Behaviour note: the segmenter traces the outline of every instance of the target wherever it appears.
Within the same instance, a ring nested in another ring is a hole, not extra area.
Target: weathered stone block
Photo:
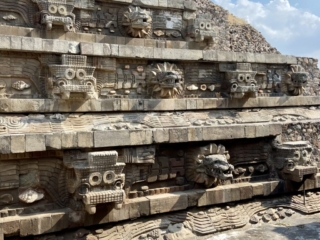
[[[46,142],[45,135],[43,134],[26,134],[26,152],[33,152],[42,151],[46,151]]]
[[[196,141],[201,141],[203,140],[203,136],[202,129],[201,127],[197,127],[193,128],[188,128],[188,140],[189,142]]]
[[[133,46],[123,45],[119,45],[119,56],[123,57],[134,58],[152,58],[154,57],[153,48],[144,47],[140,46]]]
[[[86,55],[93,55],[94,52],[93,47],[93,45],[95,44],[86,42],[84,43],[80,43],[80,48],[81,54]]]
[[[11,135],[11,153],[24,153],[25,151],[25,136],[24,134],[20,134],[18,135]]]
[[[188,206],[188,196],[186,193],[180,192],[175,192],[177,193],[168,194],[170,193],[160,195],[150,196],[146,197],[149,199],[150,203],[150,214],[155,214],[168,212],[182,210],[187,208]]]
[[[21,50],[22,46],[22,38],[17,36],[11,36],[10,41],[11,39],[11,49],[14,50]],[[1,42],[1,38],[0,40]]]
[[[10,36],[6,36],[6,35],[4,36],[0,36],[0,41],[1,43],[0,48],[3,50],[7,50],[11,49],[11,45]]]
[[[21,49],[25,51],[33,51],[34,49],[34,38],[24,37],[23,36],[22,41]]]
[[[152,144],[153,142],[152,130],[131,130],[130,133],[130,141],[131,145],[145,145]]]
[[[264,125],[259,125],[261,124],[257,125],[256,126],[256,137],[263,137],[268,136],[270,135],[269,126],[268,124]]]
[[[141,197],[137,199],[130,199],[128,203],[130,207],[129,206],[129,211],[130,219],[136,218],[144,216],[149,216],[150,214],[150,201],[148,198],[144,197]]]
[[[248,138],[255,138],[256,136],[256,127],[253,125],[249,125],[251,126],[245,126],[245,137]]]
[[[170,129],[169,131],[170,139],[170,143],[187,142],[188,142],[188,128],[177,128],[173,129]]]
[[[92,148],[93,146],[93,132],[78,132],[77,135],[78,147],[83,148]]]
[[[20,229],[20,221],[17,219],[13,220],[9,220],[9,222],[6,218],[6,221],[2,222],[1,221],[0,228],[0,234],[11,235],[18,234]]]
[[[49,149],[61,149],[61,133],[54,133],[50,134],[46,134],[45,139],[46,137],[46,147]]]
[[[0,153],[4,154],[8,154],[12,152],[10,151],[11,145],[11,137],[9,136],[3,135],[5,136],[0,136]]]
[[[243,184],[239,184],[241,199],[242,200],[247,199],[251,199],[253,196],[253,188],[251,184],[247,183],[241,183]]]
[[[77,137],[77,133],[75,132],[70,132],[66,133],[61,133],[61,145],[62,149],[67,149],[74,148],[78,147]]]
[[[162,143],[169,142],[170,137],[169,134],[169,129],[155,129],[157,130],[153,130],[153,138],[155,143]]]
[[[95,148],[100,147],[122,146],[130,145],[130,136],[129,131],[125,130],[121,130],[117,131],[113,130],[115,131],[100,131],[94,132],[94,146]]]
[[[251,183],[253,191],[253,196],[259,196],[264,195],[264,187],[263,183]]]

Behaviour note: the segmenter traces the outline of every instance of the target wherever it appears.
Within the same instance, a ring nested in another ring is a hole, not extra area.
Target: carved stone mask
[[[206,156],[203,160],[203,164],[206,168],[206,173],[210,176],[218,178],[222,180],[227,180],[225,179],[233,178],[232,172],[234,169],[233,165],[229,164],[226,159],[225,155],[215,154],[216,155],[212,155]]]

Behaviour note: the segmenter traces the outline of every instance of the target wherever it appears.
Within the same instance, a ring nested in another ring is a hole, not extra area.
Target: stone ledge
[[[82,55],[97,56],[127,58],[156,59],[166,60],[193,61],[236,62],[286,64],[297,64],[297,58],[293,56],[289,56],[277,54],[240,53],[221,51],[214,51],[186,49],[172,48],[161,48],[142,46],[134,46],[118,44],[85,42],[77,42],[65,40],[51,39],[46,39],[31,37],[10,36],[6,35],[0,35],[0,50],[10,51],[42,53],[71,54],[84,54]]]
[[[76,224],[79,226],[89,226],[117,222],[142,217],[155,215],[161,213],[165,213],[187,209],[191,207],[202,207],[246,200],[256,197],[279,195],[292,191],[284,181],[260,181],[262,182],[242,183],[219,186],[214,188],[206,189],[196,189],[180,192],[170,193],[148,196],[132,199],[127,199],[121,210],[114,209],[112,204],[99,205],[99,211],[94,215],[90,215],[82,216],[68,208],[57,211],[47,212],[40,214],[32,215],[16,216],[0,218],[0,231],[6,235],[21,236],[36,235],[64,230]],[[306,184],[306,190],[316,189],[320,187],[318,179],[312,179],[313,184]],[[72,219],[81,219],[79,223],[72,222]],[[302,191],[302,186],[295,191]]]
[[[246,99],[207,98],[189,99],[115,99],[108,99],[90,100],[82,102],[69,100],[71,101],[44,99],[1,99],[0,109],[0,113],[23,113],[27,112],[31,113],[35,113],[76,112],[106,112],[125,111],[129,112],[140,111],[177,111],[215,109],[228,109],[261,108],[278,107],[301,106],[311,106],[320,105],[320,98],[317,96],[309,96],[293,97],[286,96],[282,97],[262,97]]]
[[[129,130],[90,131],[72,132],[35,133],[4,135],[0,135],[0,154],[11,154],[29,152],[43,152],[49,150],[78,149],[79,148],[94,148],[126,146],[135,146],[148,145],[168,142],[173,143],[190,142],[209,141],[250,138],[274,136],[281,134],[282,130],[281,124],[267,123],[263,124],[246,125],[244,124],[232,125],[223,125],[207,127],[193,127],[159,128],[151,129]],[[254,129],[248,134],[246,130],[249,126]]]

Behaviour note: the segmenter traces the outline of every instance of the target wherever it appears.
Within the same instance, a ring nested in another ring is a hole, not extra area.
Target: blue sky
[[[269,43],[278,49],[283,54],[307,57],[312,57],[320,59],[320,0],[211,0],[215,3],[228,10],[233,14],[244,19],[262,33]]]

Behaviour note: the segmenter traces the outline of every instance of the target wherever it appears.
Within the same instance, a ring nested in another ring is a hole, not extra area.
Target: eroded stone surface
[[[311,214],[319,211],[320,194],[315,190],[320,187],[318,164],[320,131],[319,70],[315,59],[282,55],[263,38],[254,28],[208,0],[87,0],[21,0],[17,2],[1,0],[0,38],[0,238],[12,236],[21,237],[50,234],[36,239],[164,239],[168,240],[206,238],[225,230],[258,224],[280,223],[300,212]],[[69,235],[56,233],[69,228],[76,229]],[[306,197],[297,194],[307,189]]]

